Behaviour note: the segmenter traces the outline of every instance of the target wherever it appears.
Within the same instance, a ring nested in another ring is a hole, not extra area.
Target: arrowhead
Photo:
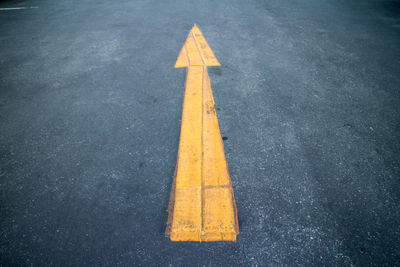
[[[220,66],[220,64],[209,46],[203,35],[198,27],[197,27],[195,23],[193,27],[189,33],[184,45],[181,50],[176,62],[175,68],[179,68],[193,66]]]

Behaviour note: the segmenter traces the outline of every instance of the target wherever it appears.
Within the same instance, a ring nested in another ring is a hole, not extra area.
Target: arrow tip
[[[175,68],[187,67],[191,65],[204,66],[220,66],[220,64],[216,58],[214,54],[200,30],[195,23],[194,24],[180,52],[175,64]]]

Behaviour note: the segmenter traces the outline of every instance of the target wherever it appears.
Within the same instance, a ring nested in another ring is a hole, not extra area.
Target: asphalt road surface
[[[263,0],[177,1],[33,0],[1,0],[0,9],[0,265],[50,265],[211,266],[400,266],[400,2],[384,0]],[[164,236],[169,196],[177,155],[186,70],[173,68],[177,56],[194,22],[198,25],[222,66],[209,70],[222,136],[238,208],[240,232],[236,243],[174,243]]]

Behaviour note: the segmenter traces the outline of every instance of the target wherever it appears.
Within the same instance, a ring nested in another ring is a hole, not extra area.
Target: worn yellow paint
[[[223,142],[221,138],[210,82],[206,66],[219,66],[219,63],[198,27],[194,25],[188,36],[175,64],[176,68],[187,67],[186,87],[183,108],[180,140],[177,164],[169,207],[169,215],[166,233],[174,241],[235,241],[239,232],[236,206],[232,187],[224,152]]]

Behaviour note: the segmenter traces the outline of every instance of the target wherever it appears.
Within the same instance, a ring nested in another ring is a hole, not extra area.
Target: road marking
[[[15,10],[32,9],[35,9],[39,7],[33,6],[31,7],[21,7],[5,8],[0,8],[0,11],[4,11]]]
[[[176,170],[170,198],[169,215],[166,232],[172,241],[235,241],[239,231],[238,227],[237,212],[234,196],[224,151],[223,143],[220,133],[210,81],[207,70],[207,66],[221,66],[215,56],[198,27],[195,24],[189,33],[185,43],[180,52],[174,68],[186,67],[187,71],[182,118],[181,131]]]

